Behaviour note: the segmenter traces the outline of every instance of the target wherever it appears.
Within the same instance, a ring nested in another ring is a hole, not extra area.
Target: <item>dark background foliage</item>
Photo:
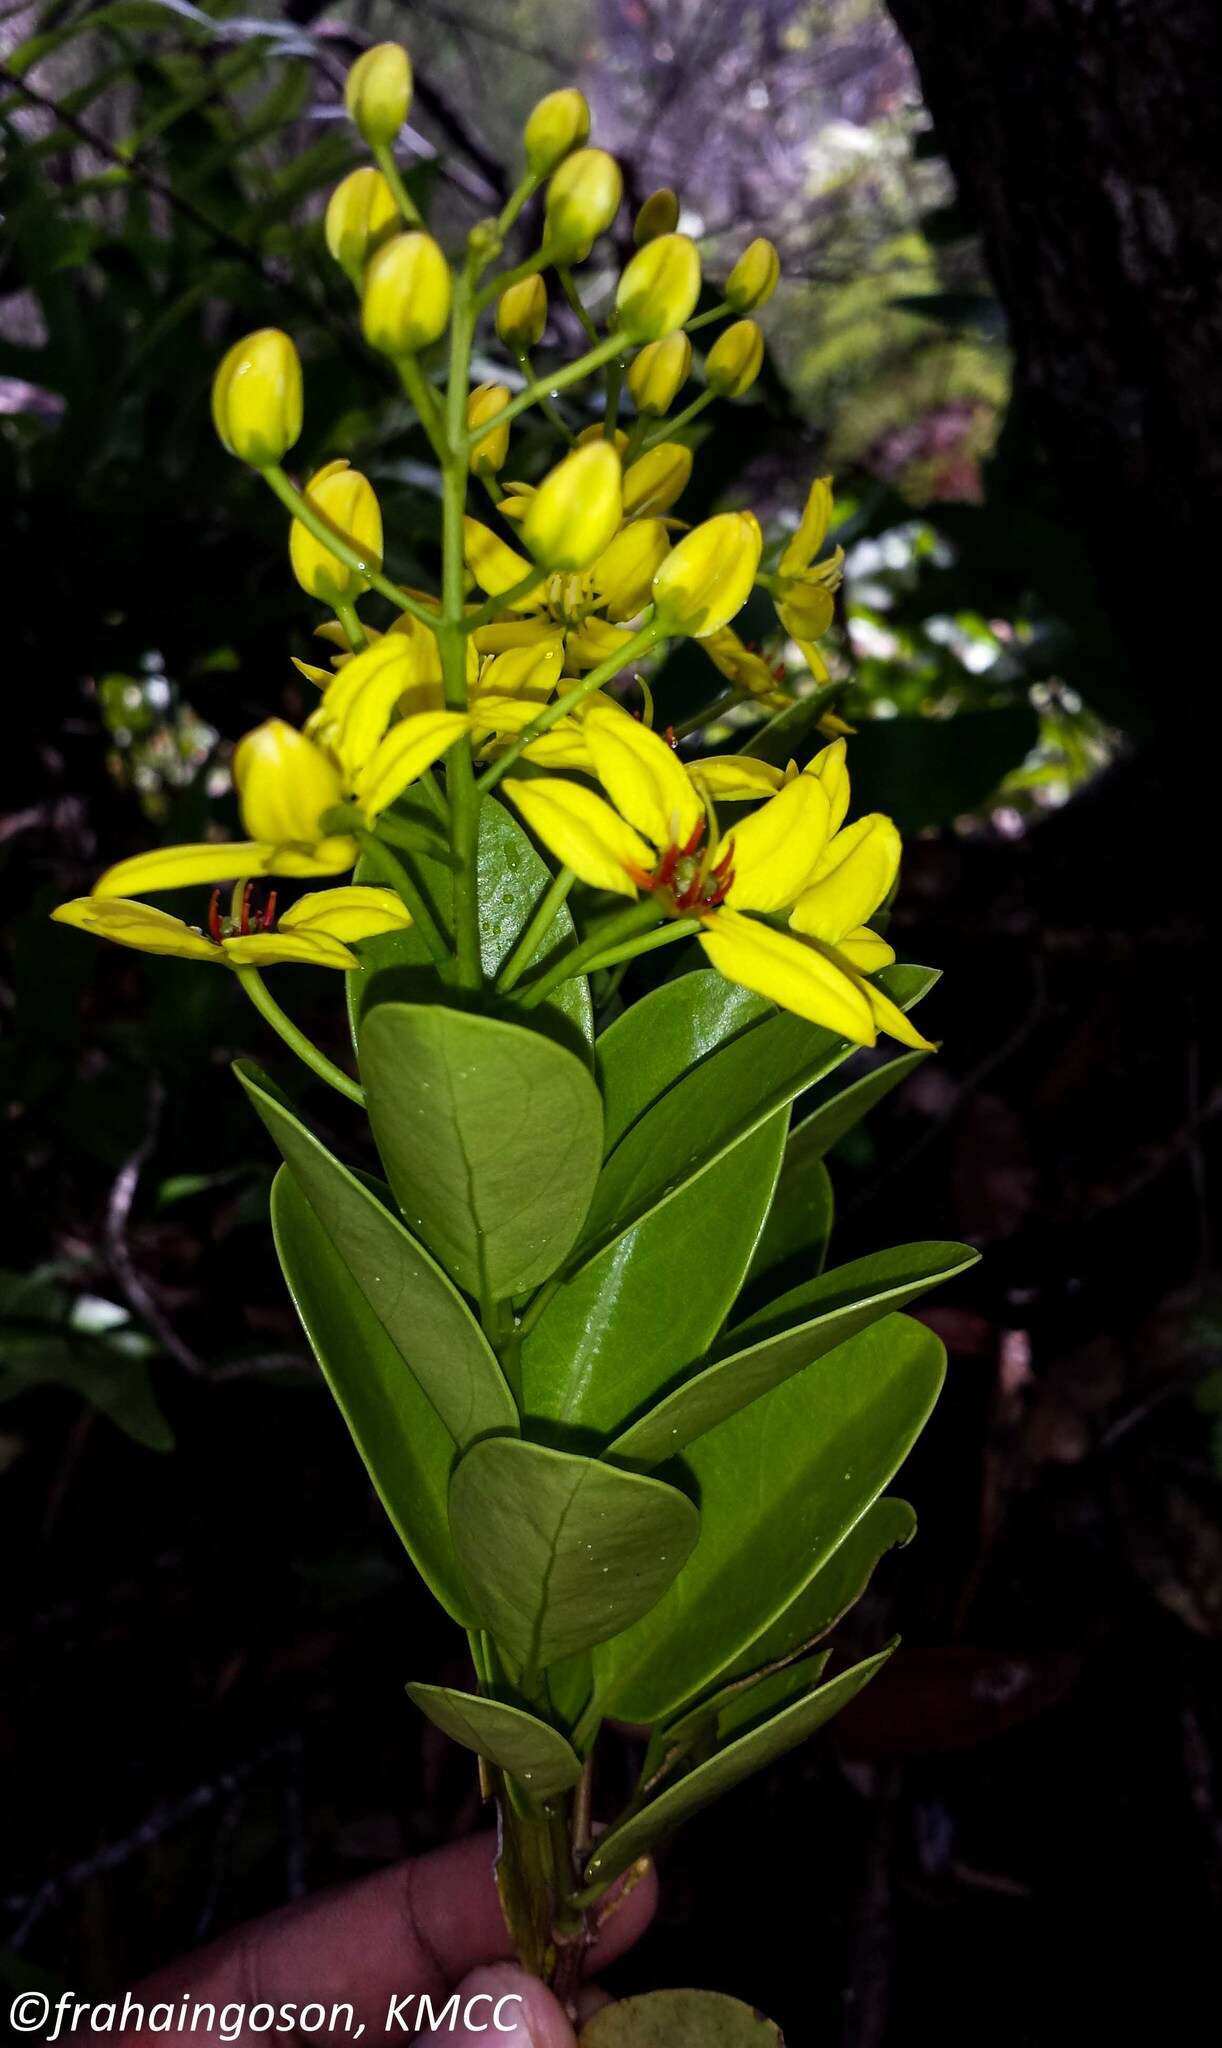
[[[401,573],[430,573],[434,481],[406,410],[354,338],[347,290],[321,246],[320,198],[356,158],[335,106],[346,63],[371,34],[406,33],[418,64],[408,167],[449,233],[494,204],[531,98],[577,76],[636,193],[678,182],[713,253],[775,232],[790,282],[768,320],[773,353],[760,395],[700,444],[694,498],[710,504],[743,471],[764,504],[791,508],[821,463],[837,462],[851,556],[841,646],[858,786],[913,832],[894,935],[903,954],[946,969],[927,1012],[944,1045],[836,1159],[838,1257],[915,1235],[970,1237],[985,1262],[928,1311],[953,1355],[948,1390],[907,1476],[922,1528],[851,1623],[861,1648],[901,1627],[903,1650],[837,1729],[691,1826],[666,1856],[662,1917],[620,1982],[711,1984],[757,2001],[796,2043],[990,2039],[1021,2048],[1208,2008],[1210,1933],[1222,1890],[1219,1452],[1222,1314],[1211,1254],[1222,1083],[1213,1018],[1212,551],[1217,515],[1217,28],[1203,8],[1177,0],[1144,26],[1123,6],[1025,0],[946,10],[895,0],[895,22],[873,4],[503,6],[182,10],[131,0],[89,11],[70,2],[3,21],[0,369],[6,652],[3,774],[5,1223],[0,1309],[1,1964],[8,1979],[99,1994],[240,1918],[478,1824],[472,1771],[403,1701],[407,1677],[464,1678],[463,1652],[404,1569],[289,1313],[265,1225],[271,1159],[227,1070],[237,1051],[270,1052],[226,977],[95,950],[45,917],[112,857],[226,817],[228,743],[264,714],[304,708],[287,653],[309,651],[307,609],[283,568],[282,516],[216,445],[206,414],[209,372],[226,340],[265,321],[291,326],[306,356],[310,411],[299,463],[349,452],[377,483]],[[305,976],[299,994],[320,1035],[338,1029]]]

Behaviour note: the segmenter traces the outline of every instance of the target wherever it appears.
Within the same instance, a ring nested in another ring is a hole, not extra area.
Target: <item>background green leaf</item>
[[[779,2029],[745,2004],[717,1993],[682,1989],[654,1992],[607,2006],[588,2023],[580,2036],[580,2048],[785,2048]]]

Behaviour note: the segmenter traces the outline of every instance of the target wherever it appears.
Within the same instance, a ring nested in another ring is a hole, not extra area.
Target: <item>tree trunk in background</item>
[[[1139,680],[1161,716],[1222,724],[1222,680],[1214,651],[1222,577],[1222,16],[1216,0],[889,0],[892,15],[913,50],[930,111],[966,208],[974,215],[1012,332],[1019,386],[1096,560],[1106,600],[1133,656]]]

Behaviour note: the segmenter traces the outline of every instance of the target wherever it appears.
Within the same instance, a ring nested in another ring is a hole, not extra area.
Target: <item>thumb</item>
[[[458,2001],[446,2015],[447,2023],[418,2038],[417,2048],[520,2048],[577,2048],[576,2036],[559,2002],[541,1982],[513,1964],[483,1965],[469,1973],[450,1996]]]

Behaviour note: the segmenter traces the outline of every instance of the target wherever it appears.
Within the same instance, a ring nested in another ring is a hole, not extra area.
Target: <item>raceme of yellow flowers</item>
[[[352,970],[361,940],[423,920],[442,977],[474,990],[481,986],[476,848],[480,805],[497,785],[556,868],[558,898],[573,880],[629,903],[628,949],[690,934],[724,977],[861,1044],[883,1031],[915,1047],[927,1043],[871,978],[895,956],[871,923],[892,896],[901,859],[898,833],[880,814],[846,821],[850,796],[845,727],[828,714],[823,748],[801,772],[746,755],[701,755],[698,725],[677,745],[640,672],[668,642],[695,639],[714,666],[709,721],[741,702],[772,713],[809,688],[738,637],[733,624],[757,585],[774,600],[778,631],[819,684],[829,675],[819,644],[832,622],[842,554],[825,546],[833,512],[830,480],[814,481],[797,531],[771,548],[751,511],[729,508],[690,526],[681,509],[694,458],[687,429],[711,404],[743,399],[761,374],[765,338],[754,317],[778,285],[778,253],[763,239],[741,253],[719,295],[710,289],[673,191],[646,198],[611,303],[592,318],[571,271],[616,224],[624,187],[615,159],[589,142],[590,109],[575,89],[548,94],[526,121],[522,178],[498,219],[479,222],[455,259],[430,235],[396,167],[392,149],[410,107],[413,74],[405,50],[383,43],[352,66],[344,100],[373,161],[344,177],[325,210],[325,246],[356,289],[363,340],[392,364],[435,454],[442,480],[442,588],[427,592],[386,570],[382,511],[370,480],[339,457],[297,485],[282,467],[303,431],[304,377],[294,341],[272,327],[243,337],[225,355],[213,380],[213,422],[226,449],[261,474],[289,513],[288,563],[304,594],[328,614],[315,627],[330,653],[297,666],[318,699],[300,729],[273,717],[239,741],[232,765],[244,837],[161,848],[120,862],[55,917],[129,947],[255,969],[286,960]],[[581,356],[540,376],[532,362],[549,322],[548,274],[577,313],[590,344]],[[443,857],[455,873],[453,932],[438,932],[410,879],[410,853]],[[564,449],[547,473],[525,478],[514,466],[514,425],[533,408],[551,422]],[[196,927],[138,899],[184,888],[213,888],[208,913]],[[281,914],[254,886],[275,877],[327,881]],[[511,231],[538,193],[541,240],[524,258],[502,260]],[[504,350],[504,378],[472,382],[472,347],[496,348]],[[586,425],[570,425],[560,400],[585,392]],[[699,362],[692,337],[727,321]]]

